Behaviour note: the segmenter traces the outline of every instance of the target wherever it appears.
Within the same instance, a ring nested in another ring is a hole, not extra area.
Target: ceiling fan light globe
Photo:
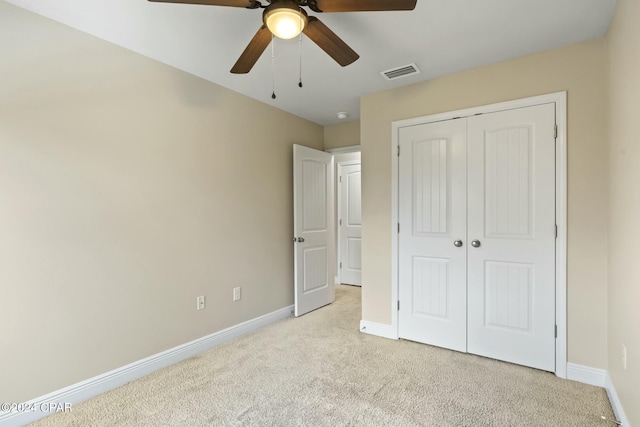
[[[288,8],[277,8],[267,13],[264,18],[265,24],[272,34],[281,39],[292,39],[299,35],[304,29],[307,22],[307,18],[301,11]]]

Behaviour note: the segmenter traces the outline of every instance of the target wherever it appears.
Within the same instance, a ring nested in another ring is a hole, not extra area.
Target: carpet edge
[[[614,385],[610,376],[608,372],[606,372],[605,384],[605,388],[614,412],[618,420],[622,423],[621,426],[626,427],[631,427],[625,413],[621,402],[615,389]]]
[[[567,363],[567,379],[595,386],[601,387],[605,389],[614,412],[618,420],[622,423],[621,426],[630,427],[630,426],[608,371],[601,369],[590,367],[573,363]]]
[[[360,332],[376,336],[397,340],[398,338],[397,332],[393,326],[393,325],[382,324],[369,321],[361,320],[360,323]]]
[[[253,332],[259,329],[286,318],[291,317],[294,305],[291,305],[275,311],[238,324],[225,329],[186,343],[99,375],[28,401],[23,405],[30,410],[23,412],[0,411],[0,427],[6,427],[21,426],[50,415],[66,404],[77,404],[154,372],[194,356],[231,340]]]

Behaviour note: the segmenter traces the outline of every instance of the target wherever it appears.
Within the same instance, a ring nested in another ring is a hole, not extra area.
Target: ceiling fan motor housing
[[[284,39],[290,39],[295,37],[301,33],[305,28],[308,22],[307,13],[301,8],[296,0],[275,0],[263,11],[263,23],[275,36]]]

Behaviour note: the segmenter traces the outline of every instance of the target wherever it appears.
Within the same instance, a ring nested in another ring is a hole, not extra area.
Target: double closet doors
[[[402,338],[551,371],[555,370],[555,103],[400,128],[399,136],[399,286],[399,334]]]

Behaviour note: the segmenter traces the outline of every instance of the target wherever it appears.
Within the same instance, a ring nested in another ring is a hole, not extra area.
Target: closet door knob
[[[454,242],[454,246],[457,247],[461,247],[463,246],[463,242],[460,240],[455,240]]]
[[[475,248],[477,248],[481,246],[481,242],[478,240],[474,240],[471,242],[471,246]]]

